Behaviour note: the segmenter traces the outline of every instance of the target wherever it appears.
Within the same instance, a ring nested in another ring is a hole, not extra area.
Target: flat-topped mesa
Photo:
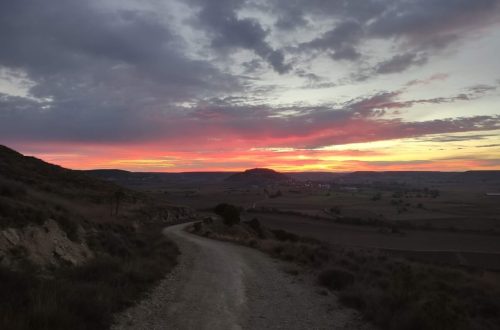
[[[291,180],[292,179],[288,176],[271,169],[263,168],[253,168],[240,173],[237,173],[228,177],[225,181],[230,183],[245,184],[258,184],[256,185],[264,184],[283,183]]]

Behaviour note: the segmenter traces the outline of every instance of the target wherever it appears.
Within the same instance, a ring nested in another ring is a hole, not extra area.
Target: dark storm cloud
[[[293,30],[300,27],[307,25],[307,21],[304,16],[302,11],[296,7],[291,6],[289,7],[284,7],[280,10],[276,12],[277,16],[277,20],[275,25],[278,29],[287,30]],[[287,3],[293,3],[291,0]]]
[[[347,1],[337,0],[328,1],[312,0],[286,1],[273,1],[275,11],[285,8],[281,13],[280,20],[292,22],[295,17],[320,17],[326,19],[333,19],[332,27],[328,32],[298,46],[299,51],[316,51],[321,50],[328,53],[334,60],[356,60],[365,55],[360,52],[358,46],[365,41],[372,39],[392,40],[398,44],[400,54],[375,68],[372,74],[378,74],[400,72],[412,66],[424,64],[430,56],[454,43],[466,38],[471,32],[493,23],[500,21],[499,10],[500,1],[496,0],[447,0],[443,1],[427,0],[415,0],[409,1],[387,0],[382,1],[372,0]],[[365,73],[359,77],[365,80],[372,75]],[[288,13],[291,15],[289,19],[282,17]],[[302,25],[303,21],[299,19],[297,24]]]
[[[243,0],[194,0],[201,8],[198,16],[200,28],[204,28],[210,32],[212,39],[212,48],[224,50],[224,49],[241,48],[251,50],[271,65],[273,69],[279,73],[285,73],[289,71],[291,67],[285,63],[285,58],[282,51],[273,49],[266,40],[269,32],[265,30],[257,20],[249,18],[238,18],[237,11],[246,2]]]
[[[335,59],[347,59],[354,60],[360,57],[360,55],[357,51],[354,46],[360,39],[363,33],[362,26],[357,22],[350,19],[339,24],[319,37],[309,42],[299,45],[299,48],[303,50],[333,50],[332,57]]]
[[[372,23],[369,26],[372,34],[384,37],[398,37],[404,35],[413,38],[415,42],[421,42],[426,45],[441,46],[445,46],[447,37],[453,38],[459,36],[455,34],[460,30],[487,23],[488,19],[493,19],[498,18],[498,0],[447,0],[443,1],[425,0],[415,0],[411,1],[397,1],[391,6],[387,6],[386,10]]]
[[[102,9],[97,1],[57,0],[47,1],[14,0],[0,2],[0,66],[24,73],[33,84],[25,98],[0,94],[0,138],[14,140],[100,142],[162,141],[182,145],[182,140],[205,141],[207,136],[267,141],[276,146],[314,146],[436,133],[498,128],[498,117],[474,117],[419,123],[382,119],[386,111],[407,108],[418,103],[440,103],[474,99],[491,90],[492,86],[475,86],[464,93],[450,97],[402,101],[398,100],[399,92],[386,92],[363,96],[338,106],[282,108],[266,105],[265,100],[277,96],[285,87],[267,84],[252,84],[261,77],[245,77],[223,72],[208,60],[199,60],[182,36],[154,10]],[[396,41],[395,51],[400,55],[388,54],[386,60],[376,64],[366,76],[401,72],[409,67],[421,65],[431,56],[432,52],[466,36],[468,30],[488,23],[496,13],[498,1],[486,0],[473,1],[457,0],[440,1],[320,0],[275,1],[265,4],[274,16],[274,24],[265,25],[263,19],[243,17],[239,11],[251,2],[240,0],[190,0],[187,7],[193,17],[181,23],[189,26],[190,32],[209,39],[207,53],[215,57],[225,52],[233,54],[236,49],[250,50],[257,55],[242,65],[247,73],[264,73],[268,64],[278,73],[291,72],[306,80],[308,88],[322,88],[335,86],[331,81],[308,70],[290,66],[285,59],[289,48],[278,46],[280,40],[273,40],[273,29],[300,31],[317,18],[332,19],[324,34],[312,36],[308,42],[291,45],[303,52],[323,52],[335,60],[356,60],[363,56],[361,44],[372,37]],[[426,27],[421,34],[418,25]]]
[[[30,96],[45,101],[39,101],[29,98],[1,97],[0,102],[2,120],[0,137],[15,135],[38,138],[48,137],[75,140],[112,139],[128,139],[139,138],[148,132],[148,125],[170,108],[173,102],[188,101],[240,88],[239,78],[223,74],[208,62],[191,59],[183,53],[183,40],[161,21],[155,13],[145,10],[106,10],[97,7],[97,2],[58,0],[47,2],[18,0],[0,2],[0,66],[24,72],[34,85],[29,91]]]
[[[104,104],[90,114],[80,109],[86,103],[60,101],[54,106],[53,102],[43,102],[16,97],[0,96],[0,138],[5,141],[55,141],[98,143],[131,143],[160,141],[171,148],[192,148],[196,149],[213,146],[213,139],[232,145],[236,140],[241,147],[276,147],[317,148],[330,145],[424,136],[430,134],[482,131],[500,129],[500,116],[477,116],[417,122],[383,118],[386,111],[401,109],[421,100],[398,102],[399,92],[385,92],[337,105],[306,107],[272,107],[268,105],[245,105],[245,100],[233,97],[202,102],[192,106],[172,109],[168,113],[156,112],[147,113],[118,109],[110,109],[110,105]],[[68,107],[72,108],[73,112],[64,111]]]
[[[352,1],[338,0],[331,0],[327,1],[321,0],[276,0],[267,2],[269,9],[276,14],[280,19],[276,22],[284,21],[289,22],[288,26],[294,28],[298,26],[303,26],[307,21],[306,17],[315,18],[313,17],[328,18],[338,18],[351,19],[364,22],[370,20],[383,12],[386,8],[394,3],[394,0],[383,1],[373,0],[356,0]]]
[[[331,47],[336,48],[340,46],[345,43],[352,43],[358,40],[362,33],[362,27],[358,22],[349,20],[342,22],[335,26],[335,28],[325,33],[319,38],[318,38],[306,44],[310,47],[315,48],[319,48],[328,49]]]
[[[349,60],[353,61],[358,59],[362,56],[361,55],[353,46],[347,45],[345,45],[335,50],[331,55],[332,58],[336,60]]]
[[[263,69],[264,64],[261,60],[257,59],[253,59],[253,60],[245,62],[242,65],[245,70],[245,73],[254,73],[258,71],[259,70]]]
[[[30,1],[5,1],[0,4],[0,45],[0,60],[2,65],[26,69],[35,78],[56,73],[71,73],[84,65],[86,71],[96,66],[99,70],[108,65],[124,64],[137,69],[154,79],[171,84],[181,84],[189,86],[206,83],[200,78],[204,75],[216,74],[215,70],[207,63],[191,61],[178,52],[181,43],[165,25],[161,24],[155,14],[150,12],[125,10],[113,12],[106,12],[93,7],[92,2],[55,0],[50,2]]]
[[[24,70],[36,85],[30,92],[37,97],[53,97],[59,101],[65,99],[72,105],[84,108],[100,108],[102,104],[91,104],[95,102],[107,102],[110,108],[156,100],[161,102],[194,98],[208,90],[212,92],[237,85],[235,78],[224,75],[207,62],[188,59],[182,52],[184,42],[161,22],[154,12],[142,10],[125,10],[107,11],[97,8],[94,1],[70,1],[56,0],[48,2],[22,1],[4,1],[0,5],[0,64],[10,68]]]

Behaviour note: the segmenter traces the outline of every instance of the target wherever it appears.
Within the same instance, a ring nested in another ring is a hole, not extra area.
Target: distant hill
[[[262,185],[269,184],[286,182],[292,180],[289,176],[278,172],[271,169],[261,168],[257,168],[253,169],[250,169],[243,172],[234,174],[225,179],[226,183],[236,184],[253,185]]]
[[[399,182],[412,183],[420,181],[430,182],[431,181],[439,181],[448,180],[453,177],[456,173],[451,172],[423,171],[384,171],[380,172],[372,171],[357,171],[355,172],[349,173],[339,178],[339,182],[350,183],[363,183],[386,182]]]
[[[293,179],[299,181],[313,181],[326,182],[334,180],[346,175],[346,173],[324,172],[290,172],[285,174],[287,175]]]
[[[88,175],[109,181],[131,188],[147,189],[177,187],[182,186],[189,187],[206,184],[213,184],[223,182],[226,178],[235,173],[236,172],[194,172],[172,173],[148,172],[133,172],[111,169],[86,170],[85,173]]]
[[[344,173],[326,172],[300,172],[280,173],[270,169],[258,168],[239,173],[233,172],[194,172],[172,173],[148,172],[132,172],[114,169],[103,169],[83,171],[85,174],[130,188],[145,189],[159,189],[175,187],[196,187],[202,185],[219,184],[223,183],[254,184],[260,185],[290,180],[303,181],[334,182],[342,184],[369,184],[378,182],[387,183],[427,184],[434,183],[500,183],[500,171],[477,171],[455,172],[423,171],[360,171]]]
[[[455,178],[458,182],[469,183],[467,182],[496,183],[500,183],[500,171],[490,170],[485,170],[483,171],[468,171],[457,174]]]

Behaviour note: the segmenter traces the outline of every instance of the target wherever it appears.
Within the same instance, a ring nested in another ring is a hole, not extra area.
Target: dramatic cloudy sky
[[[117,168],[152,171],[236,170],[260,166],[284,170],[443,170],[500,169],[500,0],[113,0],[14,0],[0,0],[0,143],[21,151],[70,168]]]

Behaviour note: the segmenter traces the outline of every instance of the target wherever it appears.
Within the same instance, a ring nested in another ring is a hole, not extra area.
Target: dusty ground
[[[272,259],[258,251],[245,247],[195,236],[182,230],[185,224],[166,228],[165,234],[177,243],[182,253],[179,265],[151,294],[147,299],[117,317],[117,323],[112,329],[279,329],[369,329],[357,312],[341,307],[330,294],[326,296],[318,293],[320,289],[312,286],[311,279],[307,275],[297,276],[287,274],[283,270],[290,265]]]

